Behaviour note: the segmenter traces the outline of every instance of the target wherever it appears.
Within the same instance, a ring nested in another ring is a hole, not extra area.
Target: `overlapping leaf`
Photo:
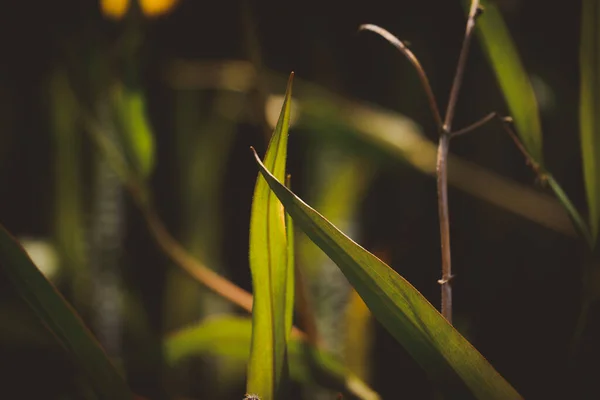
[[[363,299],[373,314],[427,372],[443,387],[449,386],[458,389],[466,386],[478,399],[517,399],[522,398],[509,383],[501,377],[482,355],[442,317],[439,313],[413,286],[380,260],[354,242],[280,183],[256,156],[260,171],[298,227],[304,231],[339,267],[352,285]]]

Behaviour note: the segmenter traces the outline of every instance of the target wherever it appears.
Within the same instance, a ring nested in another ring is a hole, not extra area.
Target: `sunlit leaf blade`
[[[581,142],[584,176],[587,195],[591,232],[595,242],[597,238],[600,218],[600,26],[600,3],[596,0],[583,0],[582,12],[580,52],[580,135]]]
[[[271,191],[260,173],[257,178],[253,199],[250,224],[250,243],[249,256],[253,285],[254,300],[253,305],[253,331],[251,353],[248,369],[247,391],[259,395],[262,400],[273,400],[280,387],[286,368],[285,364],[286,340],[291,318],[285,314],[292,311],[292,306],[288,304],[287,289],[288,285],[287,236],[285,224],[285,213],[283,207]],[[265,163],[282,182],[285,178],[285,170],[289,121],[291,109],[291,89],[293,74],[291,74],[279,119],[265,155]]]
[[[287,279],[285,311],[285,321],[286,341],[289,341],[290,336],[293,323],[295,290],[295,239],[293,221],[291,217],[286,212],[285,218],[287,249]],[[289,174],[286,178],[286,186],[291,189],[291,177]]]
[[[42,275],[15,240],[0,226],[0,279],[6,279],[22,300],[27,304],[29,309],[54,337],[58,343],[81,371],[82,375],[102,398],[111,399],[131,399],[132,395],[123,379],[108,358],[99,344],[70,306],[49,281]]]
[[[478,351],[444,319],[438,311],[409,283],[388,266],[346,236],[318,213],[281,184],[266,168],[255,154],[261,172],[296,224],[301,229],[335,262],[378,320],[404,347],[421,366],[441,385],[458,388],[465,384],[478,399],[520,399],[520,395],[504,380]]]
[[[181,330],[169,336],[164,343],[166,361],[171,367],[186,359],[193,356],[208,354],[230,357],[243,362],[248,362],[252,331],[251,319],[231,316],[212,317],[199,324]],[[378,400],[379,396],[364,383],[351,373],[336,359],[326,352],[310,349],[311,359],[307,358],[306,344],[297,337],[292,336],[288,344],[288,355],[291,379],[301,383],[319,383],[332,389],[352,394],[360,399],[369,400]]]
[[[517,129],[520,138],[528,152],[538,164],[543,165],[541,122],[538,105],[533,88],[528,75],[523,66],[516,47],[500,12],[493,1],[482,0],[481,3],[485,11],[477,20],[476,25],[480,40],[496,76],[497,80]]]

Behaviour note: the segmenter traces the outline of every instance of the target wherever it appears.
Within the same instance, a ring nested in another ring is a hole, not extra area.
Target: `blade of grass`
[[[252,324],[251,319],[231,316],[221,316],[207,319],[201,323],[175,332],[167,337],[164,342],[166,361],[171,367],[186,359],[196,355],[211,354],[233,358],[244,362],[248,362],[252,330]],[[290,376],[294,381],[302,383],[318,383],[334,390],[353,395],[360,399],[367,400],[378,400],[379,396],[361,380],[352,374],[335,358],[326,352],[317,349],[311,351],[312,359],[306,357],[306,343],[295,335],[288,344],[288,351],[290,370]]]
[[[284,208],[271,191],[265,180],[258,174],[251,209],[249,258],[253,284],[254,301],[252,311],[253,328],[251,352],[248,369],[247,392],[258,394],[262,400],[272,400],[279,396],[286,368],[286,340],[289,334],[287,328],[291,317],[287,314],[292,312],[292,306],[288,304],[288,250]],[[291,97],[292,73],[289,80],[284,101],[279,119],[265,155],[265,162],[281,181],[285,180],[285,170],[289,122],[291,111]]]
[[[106,355],[99,344],[70,306],[50,282],[46,279],[32,262],[19,245],[4,228],[0,227],[0,271],[2,279],[6,279],[50,333],[52,334],[57,342],[81,370],[82,374],[101,397],[109,399],[131,399],[132,395],[125,382]]]
[[[528,152],[538,164],[543,165],[542,142],[542,132],[538,104],[528,75],[523,66],[517,50],[500,12],[493,1],[482,0],[481,3],[485,10],[484,14],[478,21],[476,29],[482,42],[482,46],[489,60],[516,126],[518,133]],[[466,8],[468,2],[463,2]]]
[[[588,204],[591,233],[595,245],[597,240],[600,221],[600,116],[599,112],[600,106],[600,29],[598,25],[600,21],[600,3],[595,0],[583,0],[582,12],[580,52],[580,135],[584,175]]]
[[[539,108],[532,85],[519,57],[516,46],[512,39],[500,12],[493,2],[487,1],[481,1],[486,11],[478,24],[478,31],[482,40],[482,44],[497,78],[500,88],[503,93],[516,128],[521,144],[515,136],[514,139],[538,174],[547,175],[550,186],[558,200],[567,212],[573,224],[582,237],[589,243],[590,239],[587,226],[583,223],[583,219],[557,181],[546,173],[543,165],[542,144],[542,135]],[[582,145],[586,148],[582,136]]]
[[[319,214],[281,184],[266,168],[255,153],[255,158],[263,176],[295,222],[338,266],[378,320],[405,348],[422,367],[442,386],[465,390],[463,384],[479,399],[517,399],[522,398],[515,390],[462,335],[451,326],[441,315],[413,286],[380,260],[351,240]]]

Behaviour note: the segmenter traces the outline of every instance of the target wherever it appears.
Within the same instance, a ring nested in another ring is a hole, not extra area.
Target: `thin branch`
[[[449,225],[449,215],[447,185],[447,164],[450,136],[446,132],[442,132],[439,140],[436,169],[437,175],[438,209],[440,228],[441,253],[442,269],[442,277],[438,282],[441,286],[441,312],[445,319],[451,324],[452,322],[452,287],[450,281],[453,277],[451,270],[450,230]]]
[[[435,120],[436,125],[441,131],[442,127],[442,121],[440,112],[432,89],[426,74],[423,68],[417,58],[405,44],[395,36],[385,29],[373,24],[364,24],[359,27],[359,31],[367,30],[376,33],[385,39],[395,47],[409,60],[416,70],[418,74],[425,92],[428,98],[429,104]]]
[[[453,138],[457,136],[463,135],[470,132],[475,130],[484,125],[496,117],[497,117],[497,113],[496,112],[492,112],[487,115],[478,121],[464,128],[457,131],[451,133],[449,137]]]
[[[440,228],[442,270],[442,277],[438,282],[441,286],[441,312],[448,322],[452,324],[452,287],[450,282],[453,277],[451,267],[451,256],[447,180],[448,169],[447,167],[451,127],[459,92],[461,87],[476,18],[481,12],[478,0],[472,0],[466,30],[451,91],[447,109],[439,140],[436,168],[437,176],[438,208]]]
[[[512,117],[498,117],[505,131],[513,141],[520,152],[522,153],[526,160],[526,164],[530,166],[541,181],[545,181],[547,177],[545,171],[543,171],[540,165],[529,153],[521,142],[516,134],[509,125],[513,122]]]
[[[464,74],[469,51],[475,25],[475,19],[481,14],[483,10],[480,5],[478,0],[472,0],[464,38],[463,42],[451,91],[447,109],[444,121],[443,130],[447,133],[451,131],[451,127],[455,113],[455,109]]]

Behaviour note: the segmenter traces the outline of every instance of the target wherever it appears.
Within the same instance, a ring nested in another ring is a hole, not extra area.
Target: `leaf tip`
[[[295,75],[294,71],[291,71],[288,81],[287,85],[287,89],[286,92],[291,96],[292,85],[293,83],[293,79]]]
[[[260,162],[260,159],[254,147],[252,146],[250,146],[250,149],[253,154],[253,156],[254,156],[256,160]]]

